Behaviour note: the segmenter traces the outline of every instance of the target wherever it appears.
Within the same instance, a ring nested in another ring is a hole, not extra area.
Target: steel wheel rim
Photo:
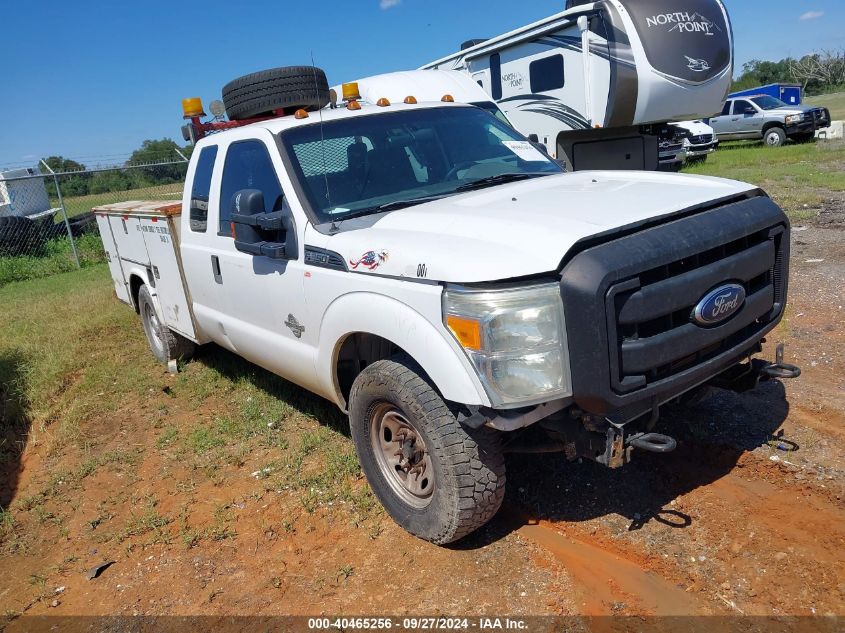
[[[152,343],[159,350],[164,350],[164,345],[161,337],[160,328],[160,324],[156,314],[149,302],[144,305],[145,318]]]
[[[370,431],[371,445],[378,467],[391,489],[402,501],[415,508],[424,508],[430,504],[435,487],[435,480],[430,456],[422,435],[399,409],[389,403],[382,403],[373,408],[370,420]]]

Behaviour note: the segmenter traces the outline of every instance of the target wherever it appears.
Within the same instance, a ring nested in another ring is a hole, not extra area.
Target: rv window
[[[550,91],[559,89],[563,87],[565,82],[564,73],[564,60],[562,55],[556,54],[530,63],[529,70],[531,91],[534,93]]]
[[[491,95],[496,102],[502,98],[502,87],[501,66],[500,55],[497,53],[490,56]]]
[[[207,228],[207,217],[212,174],[217,154],[218,146],[212,145],[203,149],[199,156],[193,178],[189,214],[189,221],[190,229],[195,232],[205,232]]]

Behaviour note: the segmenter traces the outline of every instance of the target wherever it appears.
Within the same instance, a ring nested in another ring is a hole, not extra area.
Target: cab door
[[[731,119],[731,126],[732,134],[738,138],[747,138],[761,135],[763,123],[761,114],[757,108],[751,101],[744,99],[738,99],[734,101]]]
[[[292,381],[305,386],[313,385],[315,377],[312,351],[301,341],[305,306],[303,288],[304,268],[302,252],[286,252],[287,259],[277,259],[240,252],[235,247],[230,221],[232,200],[239,191],[255,188],[263,192],[266,211],[291,210],[286,197],[294,194],[283,190],[276,172],[284,169],[272,136],[266,130],[253,130],[255,136],[232,141],[220,149],[209,203],[204,245],[192,250],[189,280],[201,290],[194,295],[195,315],[213,338],[241,356]],[[296,231],[302,231],[304,220],[300,219]]]

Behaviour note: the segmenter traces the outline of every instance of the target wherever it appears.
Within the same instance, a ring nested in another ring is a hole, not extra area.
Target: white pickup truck
[[[299,99],[308,108],[283,107],[270,116],[266,100],[246,108],[230,94],[226,107],[241,117],[222,124],[200,124],[200,109],[187,113],[196,139],[181,203],[125,203],[95,208],[118,298],[138,310],[153,353],[163,362],[189,356],[197,344],[215,343],[333,402],[349,415],[353,440],[368,482],[391,516],[409,532],[439,544],[455,541],[489,521],[503,501],[506,451],[561,451],[570,459],[584,456],[615,468],[627,462],[635,448],[663,453],[675,447],[672,438],[651,433],[661,405],[714,386],[747,391],[761,379],[797,376],[797,367],[751,359],[785,312],[790,226],[782,210],[755,186],[727,180],[643,172],[563,172],[560,166],[502,121],[482,109],[449,101],[362,102],[353,86],[327,109],[315,109],[330,98],[322,74],[318,100]]]

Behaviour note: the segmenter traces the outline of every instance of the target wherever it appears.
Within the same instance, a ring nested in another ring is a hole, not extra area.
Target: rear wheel
[[[350,394],[350,420],[353,439],[362,468],[375,494],[392,518],[408,532],[433,543],[444,544],[460,539],[483,525],[495,515],[501,505],[505,488],[505,466],[498,433],[487,428],[473,430],[462,427],[445,402],[429,382],[421,368],[405,355],[372,363],[355,379]]]
[[[171,331],[161,320],[147,286],[142,286],[139,291],[138,304],[143,327],[151,350],[156,358],[161,362],[166,364],[172,360],[189,359],[195,351],[196,344],[182,336]]]
[[[764,132],[764,142],[767,146],[774,147],[779,147],[785,144],[787,138],[785,130],[779,127],[772,127]]]

